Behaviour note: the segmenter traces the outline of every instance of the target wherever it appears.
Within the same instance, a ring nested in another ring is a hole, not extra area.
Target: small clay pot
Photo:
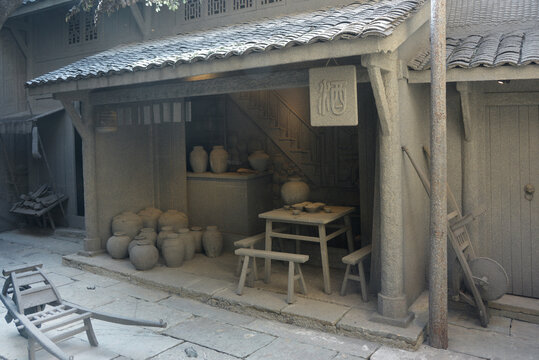
[[[208,160],[208,155],[202,146],[194,146],[194,147],[189,157],[191,167],[194,173],[201,173],[206,172],[207,168]]]
[[[168,236],[170,234],[174,233],[174,231],[173,226],[164,226],[160,232],[157,238],[156,244],[157,248],[161,250],[163,242]]]
[[[132,239],[136,236],[143,227],[143,223],[141,218],[136,214],[132,212],[125,212],[114,217],[112,221],[112,233],[120,232],[124,233]]]
[[[159,218],[162,213],[162,211],[158,209],[151,207],[147,207],[139,212],[137,215],[140,217],[143,223],[143,227],[146,228],[153,228],[155,232],[156,230],[157,232],[157,223]]]
[[[202,241],[203,231],[202,227],[197,226],[193,226],[192,228],[191,226],[191,234],[193,237],[195,245],[195,252],[197,253],[201,253],[202,251]]]
[[[188,227],[188,218],[186,214],[177,210],[172,209],[167,211],[160,216],[158,222],[158,227],[160,232],[164,226],[172,226],[175,232],[179,231],[179,229]]]
[[[187,261],[193,259],[195,255],[195,242],[193,237],[188,228],[184,228],[179,230],[179,237],[182,242],[183,242],[184,246],[184,260]]]
[[[301,177],[290,177],[288,181],[281,188],[281,195],[283,200],[286,205],[291,205],[307,201],[309,196],[310,191],[309,187],[305,182],[301,181]]]
[[[146,240],[150,241],[155,245],[157,240],[157,236],[158,236],[154,228],[144,228],[140,231],[139,235],[144,237]]]
[[[248,158],[249,163],[252,169],[262,172],[266,170],[267,168],[268,163],[270,156],[262,150],[255,150]]]
[[[220,256],[222,251],[223,245],[223,239],[222,235],[219,231],[217,226],[208,226],[206,230],[203,234],[202,240],[204,249],[207,256],[212,258]]]
[[[217,173],[223,173],[227,171],[228,165],[228,153],[223,146],[214,146],[210,154],[210,165],[212,172]]]
[[[120,232],[116,232],[113,236],[108,239],[106,245],[107,252],[111,255],[112,258],[117,259],[122,259],[128,257],[128,247],[131,240],[125,233]]]
[[[129,253],[131,263],[134,265],[136,269],[142,271],[152,269],[157,263],[159,256],[158,249],[149,242],[150,241],[144,240],[136,240]]]
[[[162,252],[165,263],[167,267],[178,267],[182,265],[184,260],[185,254],[185,245],[181,240],[178,234],[172,233],[174,234],[169,234],[162,244]]]

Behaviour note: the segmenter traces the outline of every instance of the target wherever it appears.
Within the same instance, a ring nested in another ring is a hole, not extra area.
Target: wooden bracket
[[[19,48],[27,60],[29,57],[29,48],[22,34],[21,33],[22,30],[14,27],[6,26],[9,30],[13,36]]]
[[[74,105],[74,101],[81,101],[85,103],[85,104],[89,104],[89,97],[87,92],[82,94],[75,95],[73,94],[54,94],[54,98],[61,102],[64,108],[70,117],[74,126],[81,136],[84,139],[89,131],[90,131],[89,126],[91,124],[85,122],[78,109],[76,109]]]
[[[464,129],[464,136],[465,140],[469,142],[472,138],[471,109],[470,99],[471,95],[471,85],[467,82],[458,82],[457,85],[457,90],[460,95],[463,125]]]
[[[147,39],[150,31],[150,24],[151,20],[150,17],[151,15],[149,11],[149,7],[144,6],[144,16],[142,13],[137,3],[132,4],[134,5],[129,6],[132,15],[134,19],[137,24],[139,30],[143,37],[143,39]]]
[[[385,89],[385,87],[380,68],[373,66],[368,68],[369,75],[378,113],[379,120],[381,133],[384,136],[389,135],[390,129],[389,123],[391,120],[391,112]]]

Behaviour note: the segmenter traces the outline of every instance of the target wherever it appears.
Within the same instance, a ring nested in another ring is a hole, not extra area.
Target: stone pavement
[[[156,320],[162,318],[169,324],[163,329],[124,326],[94,320],[93,324],[99,343],[99,347],[90,347],[84,333],[63,342],[59,345],[66,353],[74,354],[76,359],[209,359],[288,359],[316,360],[321,359],[475,359],[479,358],[502,359],[539,359],[539,325],[494,316],[488,330],[477,325],[475,319],[463,313],[450,312],[450,351],[437,350],[423,345],[415,352],[396,349],[373,342],[342,336],[228,311],[163,291],[144,287],[62,265],[62,256],[76,252],[82,246],[71,239],[12,231],[0,234],[0,268],[33,263],[42,263],[65,299],[88,307],[118,314]],[[27,359],[26,340],[19,335],[14,325],[0,319],[0,359]],[[41,349],[36,356],[38,360],[52,357]],[[5,315],[5,309],[0,305],[0,316]]]

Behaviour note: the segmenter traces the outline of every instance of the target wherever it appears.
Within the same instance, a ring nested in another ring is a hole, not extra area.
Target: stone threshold
[[[293,304],[286,304],[286,294],[255,288],[245,287],[241,297],[235,293],[236,283],[193,274],[181,270],[181,267],[172,269],[164,266],[158,266],[148,271],[136,271],[128,260],[113,260],[108,254],[98,254],[94,256],[85,256],[75,254],[63,256],[63,265],[147,287],[166,291],[181,297],[189,298],[226,310],[259,318],[274,320],[307,328],[377,342],[391,346],[409,350],[417,350],[424,340],[428,314],[428,296],[425,291],[409,309],[415,313],[415,318],[407,328],[401,328],[369,321],[373,311],[360,308],[313,299],[297,294],[297,301]]]

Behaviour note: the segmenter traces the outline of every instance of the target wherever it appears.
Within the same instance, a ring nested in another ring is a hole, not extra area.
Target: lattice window
[[[85,13],[84,16],[85,25],[84,27],[85,41],[89,41],[96,40],[98,36],[97,27],[97,26],[94,22],[93,16],[89,13]]]
[[[78,16],[73,16],[68,22],[68,44],[75,44],[80,43],[81,39],[81,34],[80,17]]]
[[[208,15],[214,15],[221,14],[226,12],[226,0],[207,0],[208,2]]]
[[[197,19],[201,17],[201,4],[200,0],[186,0],[188,1],[184,4],[185,12],[185,20],[188,20]]]
[[[233,7],[234,10],[241,10],[254,7],[253,6],[253,0],[234,0]]]
[[[278,3],[283,1],[281,0],[261,0],[261,5],[266,5]]]

